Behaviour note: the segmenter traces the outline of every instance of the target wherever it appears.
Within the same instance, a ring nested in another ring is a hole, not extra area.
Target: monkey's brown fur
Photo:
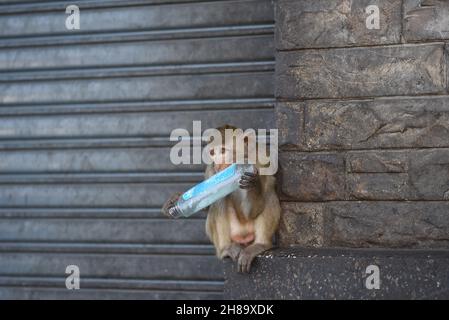
[[[217,256],[221,259],[228,257],[237,262],[237,268],[239,272],[249,272],[253,259],[259,254],[271,248],[273,236],[278,227],[281,210],[278,197],[275,190],[275,177],[249,173],[245,173],[240,182],[240,188],[224,198],[216,202],[209,207],[206,225],[206,233],[215,246]],[[207,166],[205,173],[206,179],[217,173],[216,163]],[[224,130],[229,129],[237,130],[237,128],[228,125],[218,128],[224,138]],[[164,205],[165,210],[170,206],[168,202],[172,202],[173,197]],[[260,164],[255,164],[256,168],[260,168]],[[179,195],[174,196],[176,200]]]

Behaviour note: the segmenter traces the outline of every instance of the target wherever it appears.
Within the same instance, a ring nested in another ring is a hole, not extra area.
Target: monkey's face
[[[232,149],[227,148],[225,145],[217,146],[210,150],[210,155],[212,159],[214,168],[215,171],[218,172],[223,170],[230,166],[233,162],[233,153]]]

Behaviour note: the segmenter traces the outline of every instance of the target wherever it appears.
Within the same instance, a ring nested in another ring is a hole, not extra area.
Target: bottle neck
[[[176,219],[182,216],[182,213],[178,205],[175,205],[168,210],[168,214],[169,214],[171,218]]]

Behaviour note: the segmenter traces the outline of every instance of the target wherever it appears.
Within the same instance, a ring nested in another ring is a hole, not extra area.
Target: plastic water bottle
[[[186,192],[180,197],[175,206],[171,207],[168,213],[173,218],[188,217],[231,193],[239,188],[239,182],[244,172],[255,172],[255,168],[254,165],[242,164],[243,165],[232,164],[232,165],[192,188]]]

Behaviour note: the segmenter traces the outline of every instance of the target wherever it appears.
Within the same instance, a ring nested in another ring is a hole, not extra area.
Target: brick
[[[280,134],[279,145],[302,150],[325,150],[395,148],[416,148],[449,147],[449,96],[435,97],[403,98],[379,98],[367,100],[337,101],[318,101],[314,100],[303,102],[278,103],[276,112]]]
[[[331,246],[370,247],[396,247],[419,248],[449,248],[449,202],[377,202],[352,202],[330,203],[326,205],[325,215],[327,216],[325,233],[327,244]]]
[[[352,152],[347,155],[347,178],[346,182],[349,198],[359,200],[449,200],[449,149],[423,149],[425,150]]]
[[[408,180],[408,175],[399,173],[368,173],[364,174],[349,174],[347,177],[347,183],[349,198],[355,200],[409,200],[416,197],[412,194]]]
[[[307,116],[305,120],[307,124],[304,138],[306,146],[312,150],[328,149],[393,148],[449,147],[449,97],[434,97],[399,99],[380,99],[357,101],[324,102],[318,101],[307,102],[306,112]]]
[[[277,127],[279,131],[279,145],[284,149],[291,149],[300,148],[303,144],[302,139],[303,135],[304,113],[304,105],[301,103],[276,103],[276,121]]]
[[[299,245],[305,247],[319,247],[323,246],[323,217],[324,205],[321,203],[294,203],[284,202],[282,205],[283,213],[281,217],[279,232],[279,242],[280,246]]]
[[[410,156],[409,182],[411,187],[415,192],[415,198],[419,199],[434,200],[449,200],[449,149],[434,149],[432,150],[422,150],[413,152]]]
[[[377,200],[381,201],[390,200],[423,200],[436,201],[449,200],[449,148],[435,149],[410,150],[402,151],[383,151],[379,150],[367,151],[352,151],[344,155],[340,153],[322,153],[282,152],[280,156],[281,174],[281,192],[284,200],[310,201],[355,200]]]
[[[325,0],[303,1],[279,0],[276,7],[276,44],[278,49],[283,50],[287,49],[333,47],[390,44],[400,43],[401,21],[401,0],[360,0],[356,1],[340,0]],[[378,5],[380,12],[380,30],[375,30],[366,28],[366,19],[369,15],[365,11],[368,5]]]
[[[438,40],[449,39],[449,30],[448,26],[449,22],[449,2],[438,0],[405,0],[404,5],[404,23],[403,34],[406,41],[415,41]]]
[[[337,201],[339,202],[311,203],[283,203],[283,214],[280,230],[280,245],[284,247],[295,245],[306,247],[397,247],[416,248],[449,248],[449,202],[441,201],[426,202],[422,201],[405,202],[391,201]]]
[[[280,155],[281,181],[281,191],[286,197],[295,199],[301,201],[320,201],[343,199],[345,194],[344,182],[344,159],[343,155],[331,153],[310,154],[306,153],[288,152],[282,152]]]
[[[408,163],[407,154],[403,152],[365,152],[361,153],[350,153],[347,157],[346,163],[348,173],[406,173],[408,170]]]
[[[281,99],[334,98],[369,97],[403,95],[441,94],[446,92],[445,58],[443,44],[422,44],[418,45],[406,45],[383,47],[359,48],[350,48],[278,52],[276,62],[276,98]]]

